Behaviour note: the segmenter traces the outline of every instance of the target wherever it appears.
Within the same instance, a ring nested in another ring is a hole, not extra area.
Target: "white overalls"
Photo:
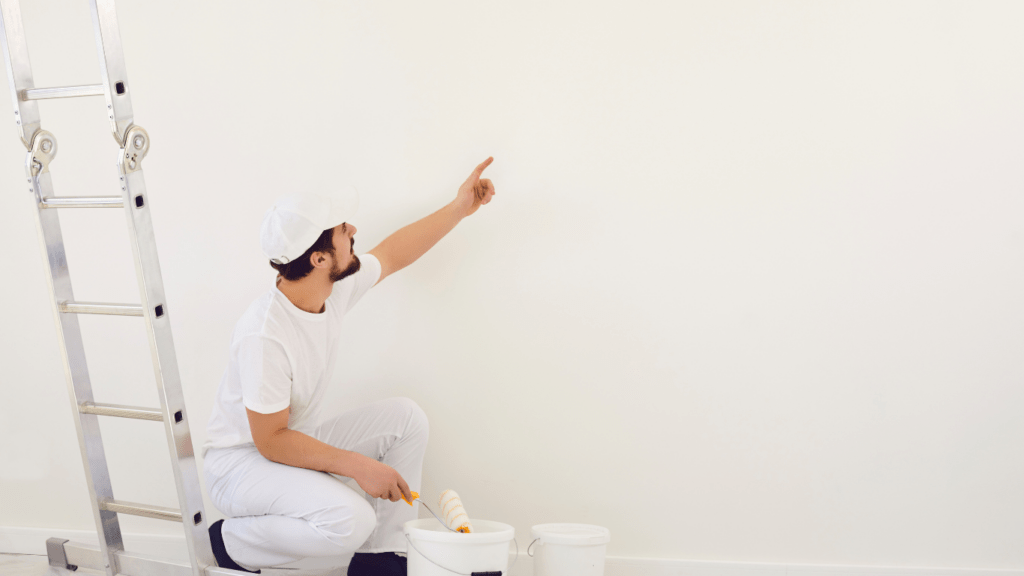
[[[209,449],[203,463],[205,480],[213,503],[226,517],[221,530],[225,546],[231,558],[240,565],[251,570],[294,562],[303,558],[341,555],[356,552],[406,552],[407,544],[402,530],[404,522],[418,518],[416,508],[403,501],[394,502],[366,496],[352,479],[352,488],[333,474],[271,462],[260,455],[254,445]],[[413,492],[420,489],[422,467],[429,429],[425,412],[410,398],[390,398],[351,410],[326,421],[316,429],[314,438],[335,447],[360,453],[393,467],[405,480]]]

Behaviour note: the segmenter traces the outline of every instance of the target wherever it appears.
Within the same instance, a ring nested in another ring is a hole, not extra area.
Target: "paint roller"
[[[421,499],[419,500],[435,518],[450,530],[462,533],[471,533],[473,529],[471,522],[458,495],[455,491],[448,489],[440,495],[438,504],[444,518],[438,517],[430,508],[425,505],[417,492],[412,492],[413,500]],[[402,499],[412,506],[412,502],[406,499],[403,494]]]

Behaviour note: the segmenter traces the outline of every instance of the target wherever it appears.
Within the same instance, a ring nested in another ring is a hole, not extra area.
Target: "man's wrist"
[[[356,479],[365,467],[364,462],[367,457],[357,452],[340,449],[336,449],[339,454],[332,463],[330,472],[337,475]]]
[[[464,207],[457,199],[449,203],[445,208],[449,210],[459,221],[469,215],[468,208]]]

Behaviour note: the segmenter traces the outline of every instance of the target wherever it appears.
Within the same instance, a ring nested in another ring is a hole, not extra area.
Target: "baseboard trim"
[[[704,561],[608,556],[605,565],[605,576],[1024,576],[1024,570],[1008,569],[945,568],[786,564]],[[45,543],[48,538],[57,537],[77,542],[99,544],[96,531],[9,527],[0,526],[0,553],[46,555]],[[188,554],[183,536],[143,534],[123,534],[125,548],[134,552],[187,562]],[[351,555],[334,557],[310,558],[283,566],[303,569],[324,569],[347,565]],[[520,542],[520,556],[510,572],[515,576],[533,574],[532,558],[526,555],[524,543]]]
[[[608,556],[606,560],[605,576],[1024,576],[1024,570],[1005,569],[942,568],[839,565],[784,564],[682,560]]]

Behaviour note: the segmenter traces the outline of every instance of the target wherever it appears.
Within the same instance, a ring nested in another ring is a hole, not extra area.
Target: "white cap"
[[[314,244],[324,230],[333,228],[351,219],[357,210],[359,201],[358,191],[353,185],[343,185],[338,192],[328,195],[313,193],[295,193],[280,197],[265,215],[261,226],[260,241],[263,252],[273,263],[286,264],[299,257]]]

